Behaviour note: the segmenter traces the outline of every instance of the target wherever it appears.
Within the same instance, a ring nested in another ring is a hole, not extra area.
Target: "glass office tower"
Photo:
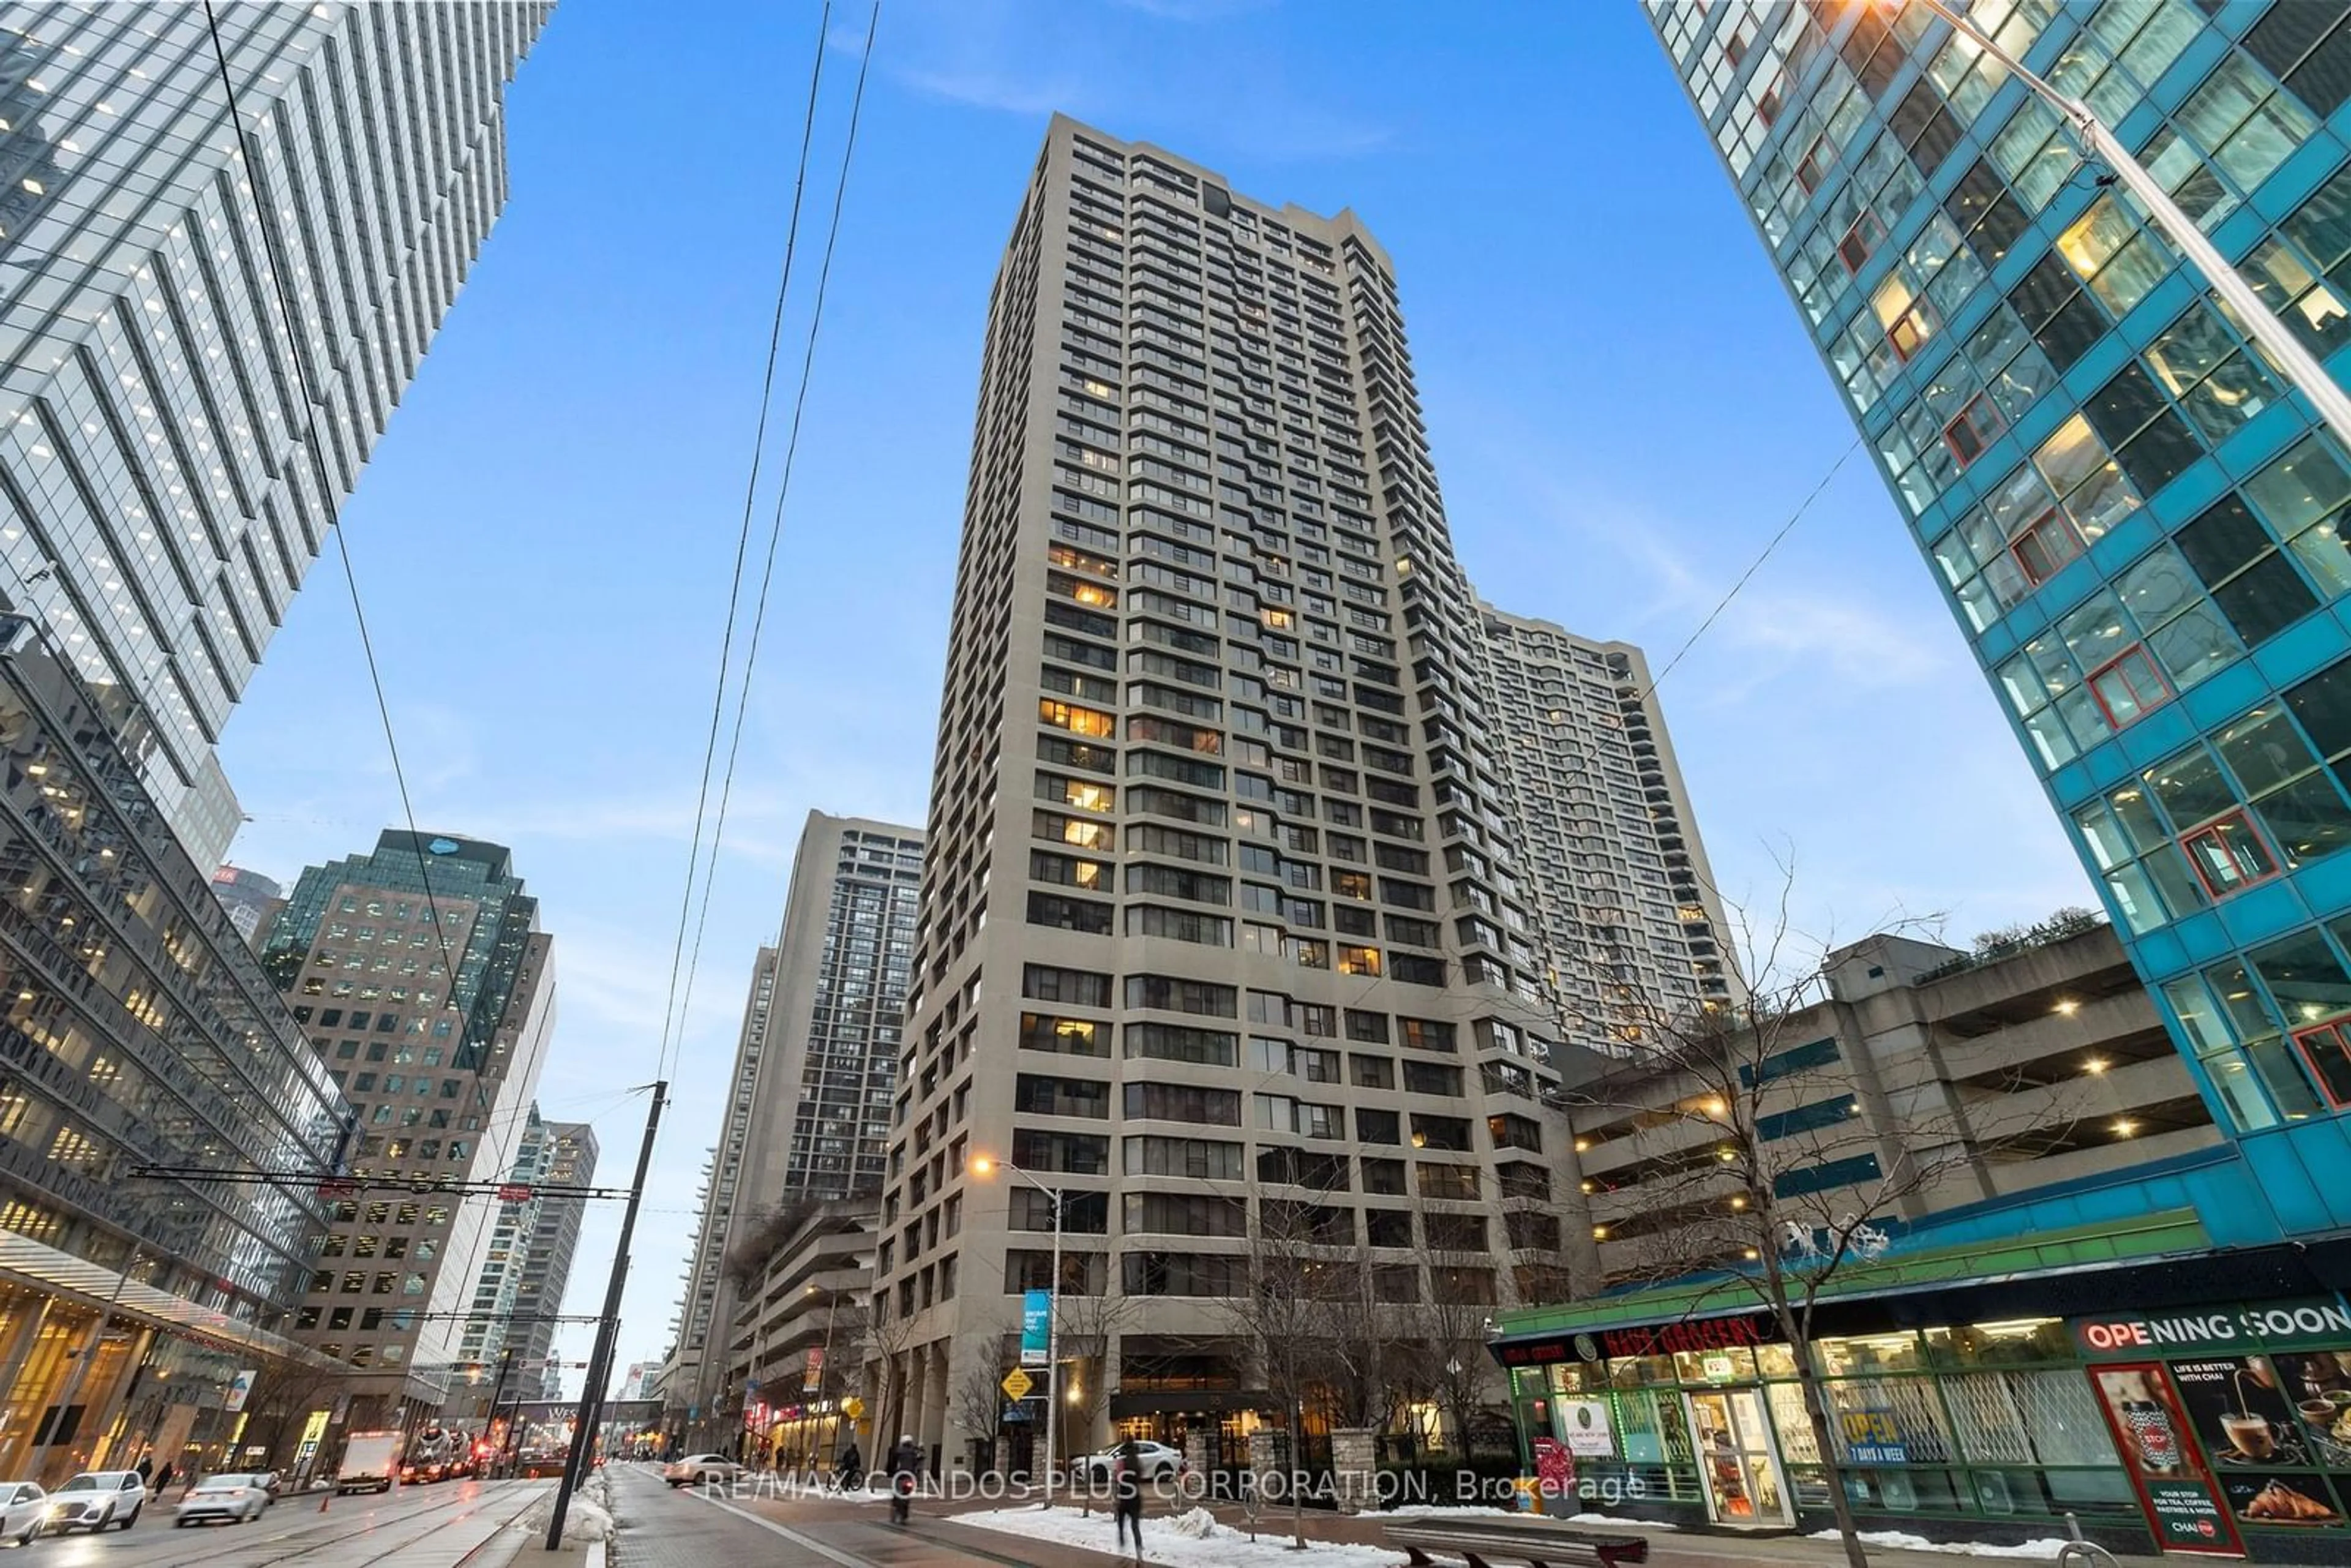
[[[143,786],[198,864],[217,865],[241,819],[213,748],[505,204],[505,88],[549,16],[541,1],[111,5],[0,3],[0,602],[36,620],[99,695],[118,736],[137,737]],[[231,131],[225,74],[245,119],[243,148]],[[279,307],[281,288],[302,331],[294,343]]]
[[[2217,1113],[2237,1134],[2273,1208],[2258,1224],[2298,1235],[2351,1222],[2351,461],[2141,211],[2079,154],[2059,115],[1965,33],[1919,4],[1718,5],[1648,0],[1650,16],[1923,553]],[[1967,21],[2112,127],[2279,316],[2344,381],[2351,330],[2351,34],[2343,0],[1981,1]]]

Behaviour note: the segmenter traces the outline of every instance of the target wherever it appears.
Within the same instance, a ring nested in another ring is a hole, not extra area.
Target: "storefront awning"
[[[1824,1288],[1813,1309],[1814,1328],[1823,1333],[1855,1333],[2020,1315],[2066,1315],[2116,1307],[2306,1293],[2328,1288],[2309,1250],[2287,1246],[2216,1253],[2193,1210],[2181,1210],[2111,1225],[2043,1232],[2031,1238],[1897,1255],[1865,1265],[1848,1265]],[[1703,1324],[1737,1325],[1743,1343],[1777,1336],[1756,1289],[1741,1281],[1719,1278],[1505,1314],[1490,1348],[1505,1366],[1592,1359],[1595,1336]]]
[[[1270,1393],[1260,1390],[1181,1390],[1113,1391],[1109,1401],[1109,1415],[1113,1420],[1162,1414],[1217,1414],[1245,1411],[1270,1412],[1279,1410],[1280,1405]]]
[[[306,1346],[197,1303],[123,1276],[118,1271],[14,1232],[0,1231],[0,1281],[56,1296],[89,1311],[104,1311],[160,1330],[218,1346],[323,1370],[341,1369],[343,1364]]]

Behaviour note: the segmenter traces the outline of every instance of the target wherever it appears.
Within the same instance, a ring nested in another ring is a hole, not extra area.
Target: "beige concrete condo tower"
[[[1056,1192],[1062,1222],[1056,1404],[1068,1453],[1121,1429],[1233,1454],[1255,1426],[1281,1418],[1240,1307],[1269,1249],[1301,1246],[1354,1262],[1379,1308],[1562,1294],[1552,1167],[1562,1137],[1542,1105],[1554,1068],[1539,941],[1513,857],[1485,709],[1477,606],[1454,558],[1423,431],[1389,261],[1361,221],[1254,203],[1196,163],[1056,118],[1013,231],[991,305],[940,719],[914,987],[887,1165],[866,1393],[884,1439],[911,1431],[943,1467],[988,1461],[1000,1437],[1023,1455],[1042,1419],[1005,1422],[982,1392],[1012,1364],[1025,1291],[1051,1286]]]

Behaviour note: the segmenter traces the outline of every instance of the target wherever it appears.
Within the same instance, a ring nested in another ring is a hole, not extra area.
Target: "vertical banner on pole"
[[[818,1393],[823,1385],[825,1359],[825,1350],[821,1347],[815,1347],[810,1351],[803,1379],[802,1393],[810,1395]]]
[[[1048,1365],[1050,1359],[1050,1341],[1051,1309],[1050,1291],[1044,1289],[1029,1289],[1024,1294],[1019,1364],[1022,1367]]]

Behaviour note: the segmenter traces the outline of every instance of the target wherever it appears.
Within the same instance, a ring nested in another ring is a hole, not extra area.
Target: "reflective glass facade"
[[[554,1021],[551,937],[536,929],[538,911],[504,846],[466,838],[385,831],[372,852],[305,869],[261,943],[261,961],[353,1108],[352,1176],[382,1181],[504,1180],[515,1167]],[[332,1198],[294,1327],[301,1337],[353,1369],[352,1388],[373,1404],[354,1406],[354,1423],[387,1420],[401,1398],[436,1407],[453,1380],[476,1371],[482,1340],[466,1340],[475,1288],[496,1244],[499,1204],[375,1186]]]
[[[110,1265],[133,1243],[173,1264],[148,1281],[246,1322],[266,1322],[299,1297],[303,1244],[320,1210],[314,1192],[252,1186],[184,1186],[131,1178],[139,1164],[318,1172],[332,1168],[342,1137],[343,1103],[194,865],[180,851],[104,727],[99,701],[35,645],[0,660],[0,960],[6,967],[0,1068],[0,1227]]]
[[[2128,199],[2082,162],[2053,108],[1927,7],[1833,3],[1722,5],[1648,0],[1652,20],[1918,544],[2219,1118],[2240,1135],[2281,1229],[2297,1233],[2351,1224],[2351,459],[2248,343],[2244,330]],[[2344,381],[2351,333],[2351,34],[2341,0],[1980,1],[1971,23],[2112,126],[2276,313]]]
[[[212,747],[505,201],[502,89],[552,7],[538,3],[240,5],[214,8],[256,169],[236,147],[203,6],[0,3],[0,597],[41,620],[92,684],[143,715],[145,782],[197,861],[216,864],[239,821]],[[287,339],[273,255],[304,338]],[[312,446],[304,382],[317,395],[320,447]]]

